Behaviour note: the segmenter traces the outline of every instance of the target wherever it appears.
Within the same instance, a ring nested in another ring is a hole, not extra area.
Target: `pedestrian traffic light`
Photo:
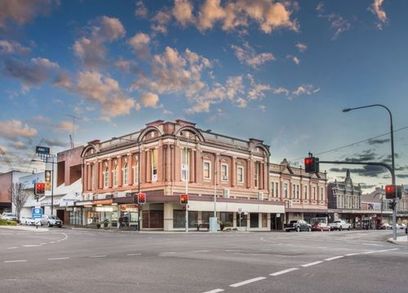
[[[319,171],[319,158],[314,157],[310,154],[308,158],[307,156],[304,160],[305,168],[305,172],[308,173],[318,173]]]
[[[394,210],[394,208],[396,204],[394,200],[390,201],[388,203],[388,208],[392,210]]]
[[[140,192],[139,194],[138,192],[137,199],[138,204],[142,205],[146,203],[146,194],[142,192]]]
[[[188,201],[189,197],[188,194],[183,194],[181,195],[180,196],[180,204],[185,205],[189,204],[188,203]]]
[[[40,183],[35,183],[34,188],[34,194],[36,199],[37,199],[41,196],[44,196],[45,192],[45,183],[39,182]]]
[[[395,199],[396,197],[396,189],[397,191],[396,185],[386,185],[385,187],[385,191],[386,199]]]

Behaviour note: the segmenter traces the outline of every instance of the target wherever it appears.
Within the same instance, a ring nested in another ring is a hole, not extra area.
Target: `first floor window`
[[[228,179],[228,165],[226,164],[221,164],[221,178],[223,181],[227,181]]]
[[[237,169],[237,182],[239,183],[243,183],[244,181],[244,168],[242,166],[238,166]]]
[[[104,188],[108,188],[109,184],[109,170],[108,165],[109,164],[105,163],[103,175],[103,184]]]
[[[203,175],[204,179],[211,179],[211,175],[210,171],[211,167],[211,163],[208,161],[204,161],[203,164]]]
[[[128,183],[128,165],[126,159],[123,165],[122,171],[122,175],[123,185],[127,185]]]

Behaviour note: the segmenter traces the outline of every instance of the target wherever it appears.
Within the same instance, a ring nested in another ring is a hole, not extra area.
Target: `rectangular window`
[[[313,200],[316,200],[316,187],[313,187]]]
[[[158,150],[156,149],[154,149],[150,152],[151,156],[151,169],[152,175],[151,173],[152,182],[157,182],[158,178]]]
[[[242,166],[238,166],[237,169],[237,182],[240,183],[244,183],[244,168]]]
[[[114,164],[114,167],[112,171],[113,180],[113,184],[114,186],[118,186],[118,177],[117,179],[118,171],[117,160],[115,160],[113,164]]]
[[[182,158],[181,163],[181,177],[182,181],[186,181],[190,174],[189,169],[190,162],[189,150],[186,148],[185,148],[181,150],[181,154]]]
[[[274,197],[275,197],[275,195],[274,182],[272,182],[270,183],[271,187],[271,196]]]
[[[104,188],[108,188],[109,184],[109,172],[108,163],[105,163],[105,166],[103,174],[103,184]]]
[[[139,184],[139,166],[138,155],[135,155],[134,158],[134,162],[135,162],[132,168],[133,170],[133,181],[135,185]]]
[[[308,189],[308,186],[304,186],[304,198],[307,199],[308,197],[308,191],[307,193]]]
[[[288,198],[288,184],[286,183],[284,183],[284,197],[287,198]]]
[[[123,164],[122,171],[122,179],[123,185],[128,185],[128,164],[126,159],[125,159]]]
[[[211,162],[209,161],[204,161],[203,164],[203,175],[204,179],[210,180],[211,178]]]
[[[260,181],[260,164],[259,162],[255,162],[255,166],[254,183],[255,187],[259,187]]]
[[[295,198],[296,198],[296,186],[297,185],[293,184],[292,189],[292,197]]]
[[[275,191],[276,197],[279,197],[279,187],[278,183],[275,183],[275,189],[276,193]]]
[[[300,189],[299,191],[300,187],[301,186],[297,185],[296,193],[297,195],[297,199],[300,199]]]
[[[222,163],[221,166],[221,180],[223,181],[227,181],[228,179],[228,165],[224,163]]]
[[[324,191],[322,187],[321,189],[321,201],[325,200],[324,199]]]

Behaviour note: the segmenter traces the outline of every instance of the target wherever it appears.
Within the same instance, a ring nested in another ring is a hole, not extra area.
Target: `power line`
[[[386,133],[372,137],[362,140],[345,145],[341,146],[321,152],[315,153],[315,155],[320,155],[336,151],[359,144],[365,142],[378,138],[391,134],[388,132]],[[406,126],[393,131],[395,132],[394,133],[407,129],[408,129],[408,126]],[[305,157],[301,157],[299,158],[297,158],[289,161],[297,161],[302,159]]]

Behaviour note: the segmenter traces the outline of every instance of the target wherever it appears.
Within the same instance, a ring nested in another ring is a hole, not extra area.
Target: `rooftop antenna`
[[[66,116],[68,116],[72,118],[72,132],[69,136],[70,138],[70,142],[71,148],[74,148],[74,140],[76,125],[76,120],[78,120],[81,118],[71,114],[66,114]]]

